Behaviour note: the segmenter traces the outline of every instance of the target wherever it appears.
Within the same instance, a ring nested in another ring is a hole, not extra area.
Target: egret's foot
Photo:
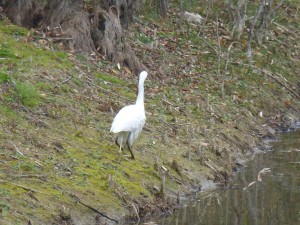
[[[136,158],[132,155],[125,154],[127,155],[122,155],[122,158],[126,160],[132,159],[133,160]]]
[[[135,158],[131,149],[129,145],[128,146],[131,156],[131,160],[132,158],[134,161]]]
[[[122,158],[128,161],[129,155],[122,155]]]
[[[127,160],[128,162],[128,159],[129,155],[124,155],[121,153],[119,153],[116,158],[115,160],[118,162],[121,162],[123,160]]]

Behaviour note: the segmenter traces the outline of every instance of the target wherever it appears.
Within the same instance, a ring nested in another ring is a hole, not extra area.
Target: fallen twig
[[[77,202],[88,208],[93,211],[97,213],[103,217],[104,217],[110,220],[116,222],[114,223],[118,223],[118,220],[111,218],[105,214],[101,212],[95,208],[89,205],[88,205],[81,201],[79,197],[78,197],[74,194],[70,193],[70,196],[74,198],[76,201]]]
[[[24,157],[33,161],[38,165],[41,167],[43,167],[43,164],[37,160],[31,157],[28,157],[21,152],[16,145],[12,143],[12,144],[14,147],[17,153],[18,153]]]
[[[37,192],[37,190],[32,189],[25,186],[14,183],[9,181],[1,180],[0,179],[0,183],[7,183],[23,189],[29,191],[33,192]]]
[[[140,217],[139,216],[137,207],[133,204],[132,205],[132,206],[136,215],[137,219],[138,219],[137,223],[138,225],[140,221]]]
[[[16,148],[15,149],[20,155],[25,156],[17,147],[15,144],[12,145]]]
[[[206,165],[210,168],[215,172],[218,172],[215,168],[206,161],[204,161],[205,165]]]
[[[249,67],[254,69],[262,74],[266,75],[270,78],[274,80],[279,84],[285,88],[290,92],[290,94],[297,98],[300,98],[300,95],[297,93],[291,88],[279,80],[279,78],[283,79],[285,83],[287,83],[291,85],[292,84],[281,75],[277,73],[273,73],[265,69],[262,69],[250,64],[240,62],[236,61],[231,61],[232,64],[236,64]]]
[[[168,104],[174,107],[174,104],[173,104],[166,100],[162,98],[163,101]]]
[[[295,33],[290,30],[286,27],[276,22],[272,21],[273,24],[278,25],[276,26],[288,33],[290,33],[296,35]]]
[[[63,84],[68,82],[73,76],[71,75],[69,75],[69,77],[60,83],[62,83]]]
[[[205,38],[200,37],[200,39],[202,39],[209,47],[213,49],[218,56],[220,55],[222,58],[222,56],[219,51],[215,48],[209,43],[205,40]]]
[[[49,38],[49,40],[57,41],[64,40],[73,40],[73,38],[71,37],[59,37],[55,38],[51,37],[53,38]]]
[[[232,42],[231,42],[227,50],[226,59],[225,67],[224,70],[224,74],[226,74],[230,57],[230,53],[231,49],[232,48],[234,44],[238,44],[238,42],[234,41]]]
[[[22,174],[24,175],[19,175],[14,178],[38,178],[42,180],[47,180],[47,179],[46,175],[42,175],[32,174],[25,175],[27,174]]]
[[[179,109],[177,109],[181,107],[177,106],[176,106],[170,102],[165,99],[162,98],[163,102],[164,102],[172,106],[173,106],[173,107],[176,111],[180,113]]]

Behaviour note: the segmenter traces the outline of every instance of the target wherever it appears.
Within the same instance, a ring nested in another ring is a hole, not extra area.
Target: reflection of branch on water
[[[296,152],[300,152],[300,149],[293,149],[291,150],[282,151],[280,152],[287,153]]]
[[[255,193],[253,195],[249,192],[251,191],[245,192],[245,194],[243,196],[246,205],[248,210],[248,214],[250,221],[249,219],[250,224],[257,225],[257,213],[256,209],[257,203],[257,189],[255,189]],[[247,182],[245,176],[246,175],[245,173],[241,173],[241,179],[244,185],[248,183]],[[239,219],[243,218],[243,213],[244,212],[240,211],[240,217],[237,218]],[[254,174],[254,171],[251,171],[251,174]],[[252,170],[255,170],[254,166],[253,168],[252,166]],[[238,224],[242,224],[240,220]],[[258,160],[258,164],[260,163]],[[248,186],[249,188],[249,185]],[[244,189],[245,191],[245,188]]]
[[[261,170],[258,174],[258,180],[257,178],[258,181],[262,181],[261,175],[264,174],[271,172],[270,168],[265,168]]]
[[[265,173],[271,172],[270,168],[265,168],[260,171],[259,172],[257,177],[257,181],[254,181],[249,184],[248,185],[247,187],[243,188],[244,191],[254,184],[258,181],[262,182],[260,181],[262,181],[262,176],[261,178],[262,174],[267,174]]]
[[[212,205],[212,201],[215,197],[217,199],[216,201],[220,203],[220,201],[218,199],[218,194],[219,194],[218,190],[213,190],[207,193],[201,193],[203,194],[200,199],[199,199],[197,203],[198,205],[199,206],[195,207],[197,209],[197,213],[195,214],[199,217],[197,218],[204,218],[204,215],[209,212],[206,211],[209,210],[211,205]]]
[[[243,190],[245,190],[257,182],[255,181],[254,181],[250,183],[247,187],[243,188]]]

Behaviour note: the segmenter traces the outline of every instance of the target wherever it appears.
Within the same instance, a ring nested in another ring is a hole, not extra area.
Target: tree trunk
[[[166,18],[168,13],[168,0],[157,0],[158,2],[157,6],[158,8],[159,15],[164,18]]]
[[[31,27],[33,25],[34,15],[34,14],[36,10],[36,6],[34,0],[12,0],[10,1],[3,1],[5,2],[1,3],[6,5],[5,10],[8,16],[11,20],[14,23],[21,26]]]
[[[42,30],[51,40],[62,42],[66,48],[76,52],[101,54],[109,60],[123,64],[129,67],[133,72],[139,72],[146,67],[141,63],[135,55],[130,46],[126,41],[123,29],[127,28],[138,8],[143,4],[144,0],[93,0],[87,5],[86,1],[82,0],[10,0],[11,1],[2,0],[0,3],[9,19],[16,24],[30,28],[33,27]]]

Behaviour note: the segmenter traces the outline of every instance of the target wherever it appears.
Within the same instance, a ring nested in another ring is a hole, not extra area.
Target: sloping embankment
[[[35,224],[90,224],[113,223],[125,216],[136,218],[138,209],[140,216],[172,207],[178,195],[183,198],[205,186],[210,181],[224,183],[230,180],[237,163],[241,163],[256,150],[262,147],[262,138],[273,137],[274,131],[283,125],[288,126],[298,119],[299,106],[299,31],[288,32],[274,25],[274,39],[270,39],[267,46],[254,46],[254,65],[248,64],[243,52],[243,45],[233,45],[229,58],[222,58],[214,51],[217,47],[226,54],[231,42],[225,39],[219,44],[217,37],[209,32],[210,24],[203,31],[209,39],[197,36],[198,31],[187,25],[174,33],[176,14],[169,21],[169,29],[157,23],[157,39],[152,38],[151,23],[143,30],[145,19],[133,25],[130,36],[134,42],[135,51],[153,72],[146,83],[146,99],[147,123],[141,135],[134,145],[136,160],[116,160],[118,150],[109,131],[111,122],[116,112],[122,107],[135,101],[137,81],[136,76],[124,68],[118,69],[116,65],[90,57],[86,57],[52,49],[51,44],[35,33],[15,26],[4,20],[0,27],[0,116],[0,210],[0,222],[4,224],[28,223]],[[162,195],[161,181],[166,176],[164,195]]]

